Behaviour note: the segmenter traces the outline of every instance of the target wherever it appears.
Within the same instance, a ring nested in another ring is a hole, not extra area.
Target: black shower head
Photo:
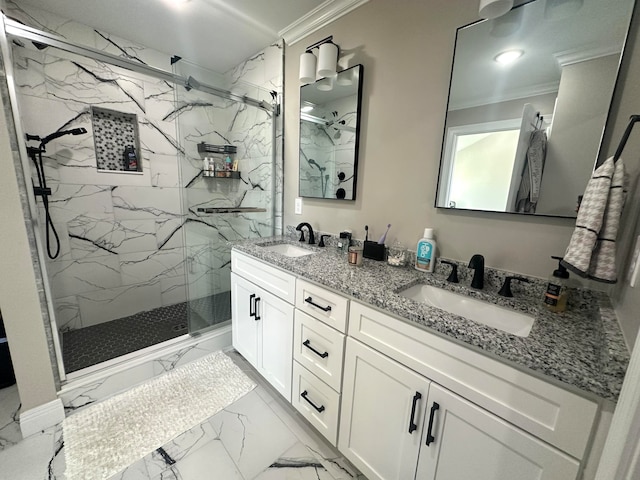
[[[87,133],[87,131],[84,127],[80,127],[69,130],[55,132],[42,139],[41,140],[41,147],[42,147],[51,141],[62,136],[70,134],[71,135],[78,135]]]

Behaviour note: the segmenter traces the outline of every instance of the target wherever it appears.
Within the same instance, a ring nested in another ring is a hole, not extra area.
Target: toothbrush
[[[391,226],[391,224],[388,224],[387,229],[383,235],[380,238],[378,242],[378,244],[384,244],[386,239],[386,236]]]
[[[366,233],[365,238],[365,242],[368,241],[368,229],[369,229],[368,225],[365,225],[365,231]]]

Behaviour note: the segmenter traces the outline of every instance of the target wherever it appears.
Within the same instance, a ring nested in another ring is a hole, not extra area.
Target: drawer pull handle
[[[310,340],[308,339],[303,342],[303,345],[309,349],[317,355],[322,358],[325,358],[329,356],[329,353],[325,351],[324,353],[321,353],[317,350],[313,348],[310,344]]]
[[[254,304],[254,311],[255,319],[256,321],[261,320],[261,318],[258,314],[258,301],[259,303],[261,299],[260,297],[256,297]]]
[[[433,425],[435,414],[435,413],[440,407],[438,403],[434,402],[431,408],[429,421],[427,434],[426,437],[426,446],[429,446],[434,440],[435,442],[435,438],[432,434],[433,430]]]
[[[409,425],[408,433],[411,434],[417,429],[417,425],[414,422],[417,403],[422,397],[421,393],[416,391],[415,395],[414,395],[412,403],[412,407]]]
[[[255,305],[254,300],[256,296],[255,294],[251,294],[249,298],[249,315],[250,317],[254,317],[256,316]]]
[[[320,413],[324,411],[326,407],[322,406],[318,407],[308,398],[308,393],[305,389],[301,394],[301,397],[309,403],[316,411]]]
[[[319,305],[313,302],[313,300],[311,296],[305,298],[304,301],[321,310],[325,312],[327,312],[331,311],[331,307],[330,305],[325,307]]]

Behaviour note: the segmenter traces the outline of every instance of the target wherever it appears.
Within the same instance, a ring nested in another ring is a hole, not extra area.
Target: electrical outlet
[[[299,196],[298,198],[295,198],[295,202],[294,213],[299,215],[302,214],[302,200]]]
[[[635,246],[628,273],[628,280],[631,287],[635,287],[638,275],[638,270],[640,270],[640,236],[638,236],[636,240]]]

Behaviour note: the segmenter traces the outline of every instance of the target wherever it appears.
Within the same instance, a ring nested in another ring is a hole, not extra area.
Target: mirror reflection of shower
[[[326,168],[321,166],[313,159],[308,159],[309,165],[315,166],[319,170],[320,174],[321,190],[323,199],[326,195],[326,191],[327,185],[329,178],[329,174],[325,174]]]

